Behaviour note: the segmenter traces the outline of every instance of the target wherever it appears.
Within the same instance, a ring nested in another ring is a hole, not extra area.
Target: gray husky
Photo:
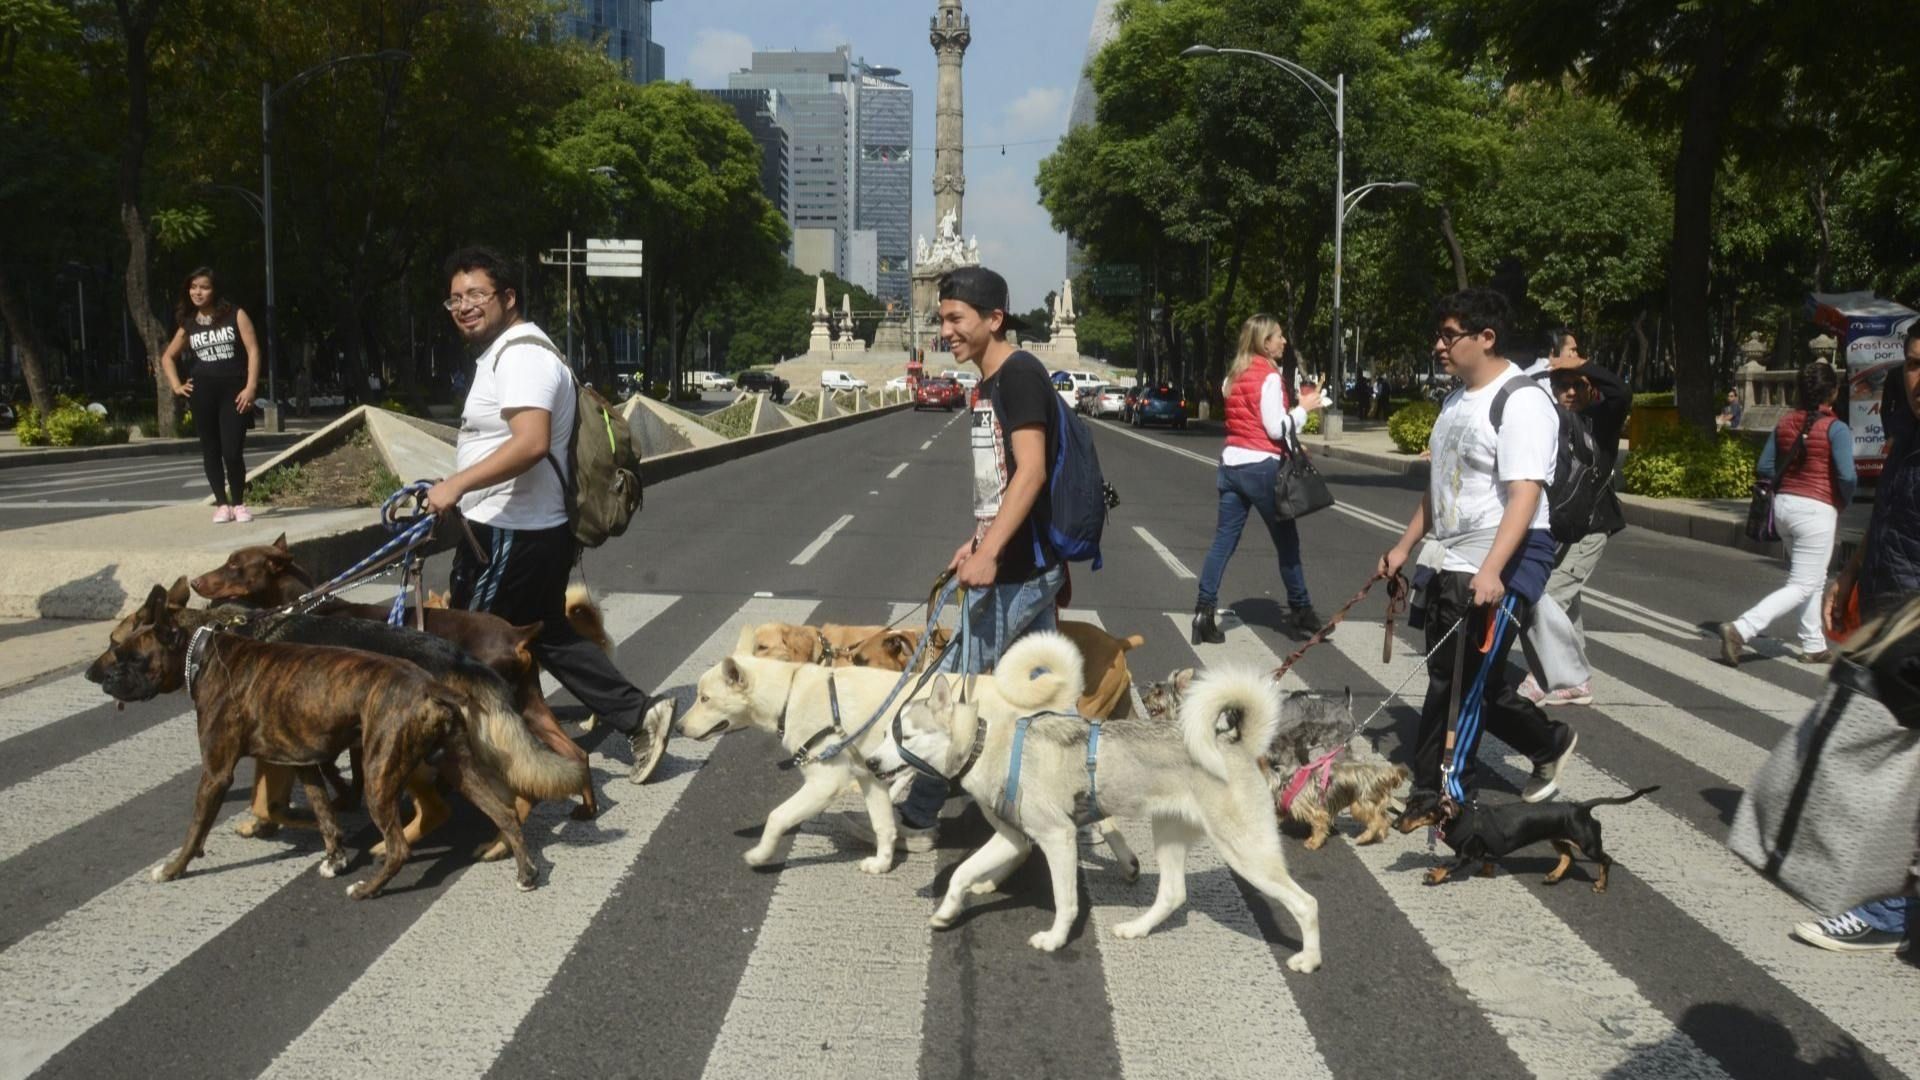
[[[1113,928],[1119,938],[1141,938],[1185,903],[1185,852],[1194,840],[1206,835],[1234,871],[1285,907],[1301,928],[1302,949],[1287,962],[1294,971],[1311,972],[1322,963],[1317,902],[1288,875],[1269,789],[1255,759],[1274,739],[1281,711],[1273,682],[1264,672],[1215,671],[1196,677],[1183,695],[1176,726],[1142,719],[1103,722],[1092,776],[1087,767],[1090,724],[1075,715],[1041,714],[1029,719],[1015,799],[1006,803],[1012,748],[1021,713],[998,700],[975,695],[959,701],[956,682],[937,676],[929,696],[908,706],[867,767],[882,775],[908,764],[902,748],[947,776],[963,773],[960,781],[995,829],[995,836],[958,866],[931,921],[937,929],[951,926],[977,882],[999,877],[1037,843],[1047,856],[1056,912],[1051,927],[1030,937],[1031,946],[1049,952],[1064,944],[1077,914],[1077,825],[1107,815],[1151,818],[1161,879],[1155,901],[1146,913]],[[1038,633],[1023,638],[1009,649],[1000,672],[1060,671],[1078,656],[1058,634]]]

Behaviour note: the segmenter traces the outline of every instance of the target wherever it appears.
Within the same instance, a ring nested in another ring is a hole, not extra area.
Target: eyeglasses
[[[1445,348],[1450,349],[1462,338],[1473,336],[1471,332],[1463,330],[1452,330],[1443,328],[1436,331],[1436,338]]]
[[[454,312],[470,307],[477,307],[484,304],[496,294],[492,292],[486,292],[478,290],[471,290],[463,294],[451,296],[443,301],[443,307],[450,312]]]

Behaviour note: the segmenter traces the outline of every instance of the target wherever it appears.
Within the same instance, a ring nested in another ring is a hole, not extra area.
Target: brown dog
[[[588,820],[599,813],[586,753],[560,726],[541,692],[538,667],[528,647],[542,628],[538,623],[518,628],[491,614],[436,607],[430,600],[422,614],[425,631],[450,641],[500,674],[514,690],[514,701],[532,734],[553,752],[576,762],[584,779],[578,787],[562,792],[515,789],[516,812],[523,821],[536,801],[578,793],[582,803],[571,815],[576,820]],[[220,567],[192,579],[192,590],[213,603],[232,603],[261,608],[278,608],[312,591],[315,579],[293,560],[283,534],[272,543],[236,549]],[[315,609],[315,615],[385,621],[387,606],[330,601]],[[578,605],[570,595],[568,608],[583,607],[583,620],[590,613],[592,624],[580,629],[584,637],[606,638],[590,600]],[[256,813],[270,798],[256,783]],[[269,780],[284,790],[287,777]],[[494,857],[505,853],[496,845]]]
[[[175,880],[202,846],[240,757],[288,766],[301,778],[318,820],[327,851],[319,872],[331,878],[345,868],[340,828],[322,788],[318,766],[358,742],[366,765],[365,792],[369,813],[384,838],[385,860],[371,877],[348,888],[349,898],[375,897],[405,862],[411,847],[401,823],[400,794],[409,779],[437,750],[443,772],[500,830],[516,859],[518,886],[530,890],[538,880],[515,816],[469,762],[466,711],[472,702],[411,662],[354,649],[258,641],[206,627],[191,633],[175,621],[165,588],[155,585],[140,613],[144,618],[89,667],[86,676],[121,701],[144,701],[186,685],[195,702],[204,769],[184,845],[152,873],[155,881]],[[190,665],[198,674],[188,686]]]
[[[923,631],[875,626],[857,627],[826,624],[817,627],[769,622],[744,633],[736,653],[789,662],[871,667],[892,671],[905,671]],[[1131,678],[1124,654],[1145,643],[1140,634],[1117,639],[1090,623],[1064,620],[1057,627],[1079,649],[1085,665],[1086,685],[1079,703],[1080,715],[1095,719],[1127,718],[1131,713]],[[945,647],[951,638],[944,628],[935,628],[923,664]]]

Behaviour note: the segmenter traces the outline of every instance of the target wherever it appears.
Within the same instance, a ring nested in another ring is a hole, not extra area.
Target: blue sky
[[[967,196],[965,229],[979,237],[983,262],[1007,275],[1017,309],[1038,307],[1064,275],[1064,243],[1039,205],[1033,182],[1039,162],[1063,135],[1097,0],[965,0],[974,35],[965,66]],[[664,0],[654,7],[654,36],[667,50],[666,77],[704,88],[725,86],[726,73],[748,65],[753,50],[822,49],[845,43],[872,65],[897,67],[916,94],[915,168],[915,234],[931,234],[935,59],[927,37],[935,0],[840,0],[834,3],[797,3],[792,0]]]

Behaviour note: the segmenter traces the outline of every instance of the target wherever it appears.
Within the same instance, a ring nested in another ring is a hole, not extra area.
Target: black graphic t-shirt
[[[245,356],[237,326],[237,308],[213,318],[212,323],[202,324],[195,317],[185,324],[187,346],[194,359],[188,378],[246,377]]]
[[[972,405],[970,441],[974,460],[974,509],[976,539],[982,537],[1000,509],[1009,482],[1016,469],[1011,440],[1013,430],[1039,424],[1045,428],[1045,463],[1054,460],[1058,441],[1057,394],[1042,363],[1030,353],[1018,350],[993,375],[979,383]],[[1058,564],[1058,557],[1043,540],[1050,504],[1044,485],[1023,527],[1015,532],[998,561],[997,584],[1021,583]]]

